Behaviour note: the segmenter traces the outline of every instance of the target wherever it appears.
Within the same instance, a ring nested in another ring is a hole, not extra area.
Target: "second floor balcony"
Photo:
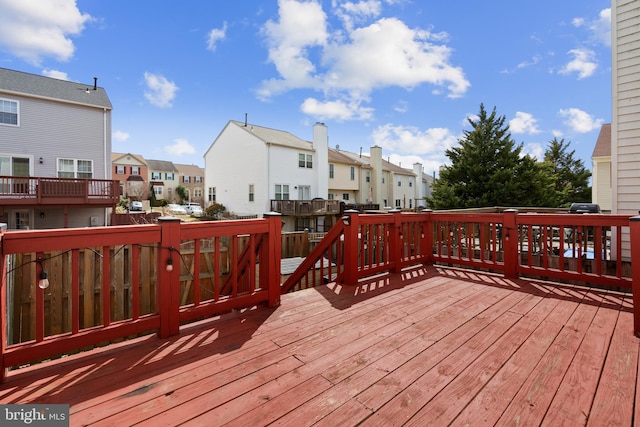
[[[21,206],[38,205],[79,205],[112,206],[117,203],[119,196],[119,181],[103,179],[66,178],[42,177],[0,176],[0,202],[4,205],[17,205]]]
[[[326,200],[317,198],[319,199],[305,200],[271,200],[271,211],[279,213],[285,216],[314,216],[335,215],[340,213],[340,200]]]

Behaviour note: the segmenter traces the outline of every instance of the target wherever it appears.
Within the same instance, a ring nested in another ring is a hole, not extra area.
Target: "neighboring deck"
[[[428,267],[367,281],[356,288],[333,284],[283,295],[280,307],[272,309],[262,307],[226,315],[184,327],[181,335],[163,340],[153,335],[48,363],[49,367],[11,371],[0,388],[0,403],[70,403],[72,425],[223,425],[254,426],[270,424],[289,426],[317,425],[335,426],[364,425],[524,425],[632,425],[637,418],[635,400],[640,339],[633,336],[633,318],[630,294],[524,280],[509,280],[499,276],[471,271]]]

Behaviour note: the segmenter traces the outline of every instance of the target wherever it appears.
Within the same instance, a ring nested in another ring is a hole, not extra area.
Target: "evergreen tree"
[[[559,140],[555,138],[550,141],[544,156],[545,167],[547,168],[552,178],[554,187],[554,202],[552,206],[563,207],[567,207],[574,202],[590,202],[592,196],[589,184],[589,180],[591,173],[584,165],[582,160],[574,158],[575,150],[569,151],[570,142],[565,143],[564,139]]]
[[[544,172],[542,165],[529,155],[521,156],[522,144],[516,146],[506,125],[504,116],[498,117],[495,108],[489,115],[481,103],[477,120],[467,119],[473,130],[464,131],[464,137],[459,141],[459,145],[445,151],[452,164],[441,168],[432,189],[432,196],[428,199],[429,207],[436,209],[471,208],[497,206],[543,206],[547,205],[552,184],[550,179]]]

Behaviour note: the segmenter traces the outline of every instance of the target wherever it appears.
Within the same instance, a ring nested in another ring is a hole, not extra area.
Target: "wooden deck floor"
[[[598,290],[520,280],[510,281],[495,275],[432,267],[420,268],[348,288],[335,285],[285,295],[277,309],[257,308],[224,316],[185,327],[182,335],[165,341],[151,336],[41,365],[12,372],[0,390],[0,403],[70,403],[71,425],[127,426],[132,425],[254,426],[267,425],[297,426],[402,425],[429,426],[536,425],[615,425],[630,426],[639,419],[635,403],[640,340],[633,335],[630,295]]]

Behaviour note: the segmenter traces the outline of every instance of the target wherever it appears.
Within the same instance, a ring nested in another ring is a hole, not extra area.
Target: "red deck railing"
[[[114,205],[119,200],[119,182],[115,180],[99,179],[64,178],[41,177],[0,176],[0,200],[5,204],[19,205],[32,204],[79,204]]]
[[[282,293],[335,281],[350,286],[365,277],[388,272],[400,274],[405,267],[418,264],[436,264],[462,266],[503,273],[508,279],[524,276],[590,284],[633,290],[634,307],[640,307],[640,262],[631,263],[640,259],[640,218],[612,215],[520,214],[515,212],[472,214],[429,212],[362,215],[348,211],[304,259],[296,271],[281,284],[281,217],[275,213],[262,219],[193,223],[181,223],[173,218],[164,218],[159,224],[83,229],[4,231],[0,233],[3,262],[1,266],[1,311],[2,356],[0,369],[31,362],[106,342],[155,331],[163,337],[179,334],[181,324],[239,308],[260,304],[277,305]],[[29,317],[8,312],[8,300],[19,297],[36,300],[29,308],[33,315]],[[49,287],[41,290],[36,284],[44,270],[48,273]],[[640,335],[640,309],[635,309],[635,333]],[[22,335],[8,335],[26,318]],[[23,295],[14,295],[17,283],[23,283]]]

